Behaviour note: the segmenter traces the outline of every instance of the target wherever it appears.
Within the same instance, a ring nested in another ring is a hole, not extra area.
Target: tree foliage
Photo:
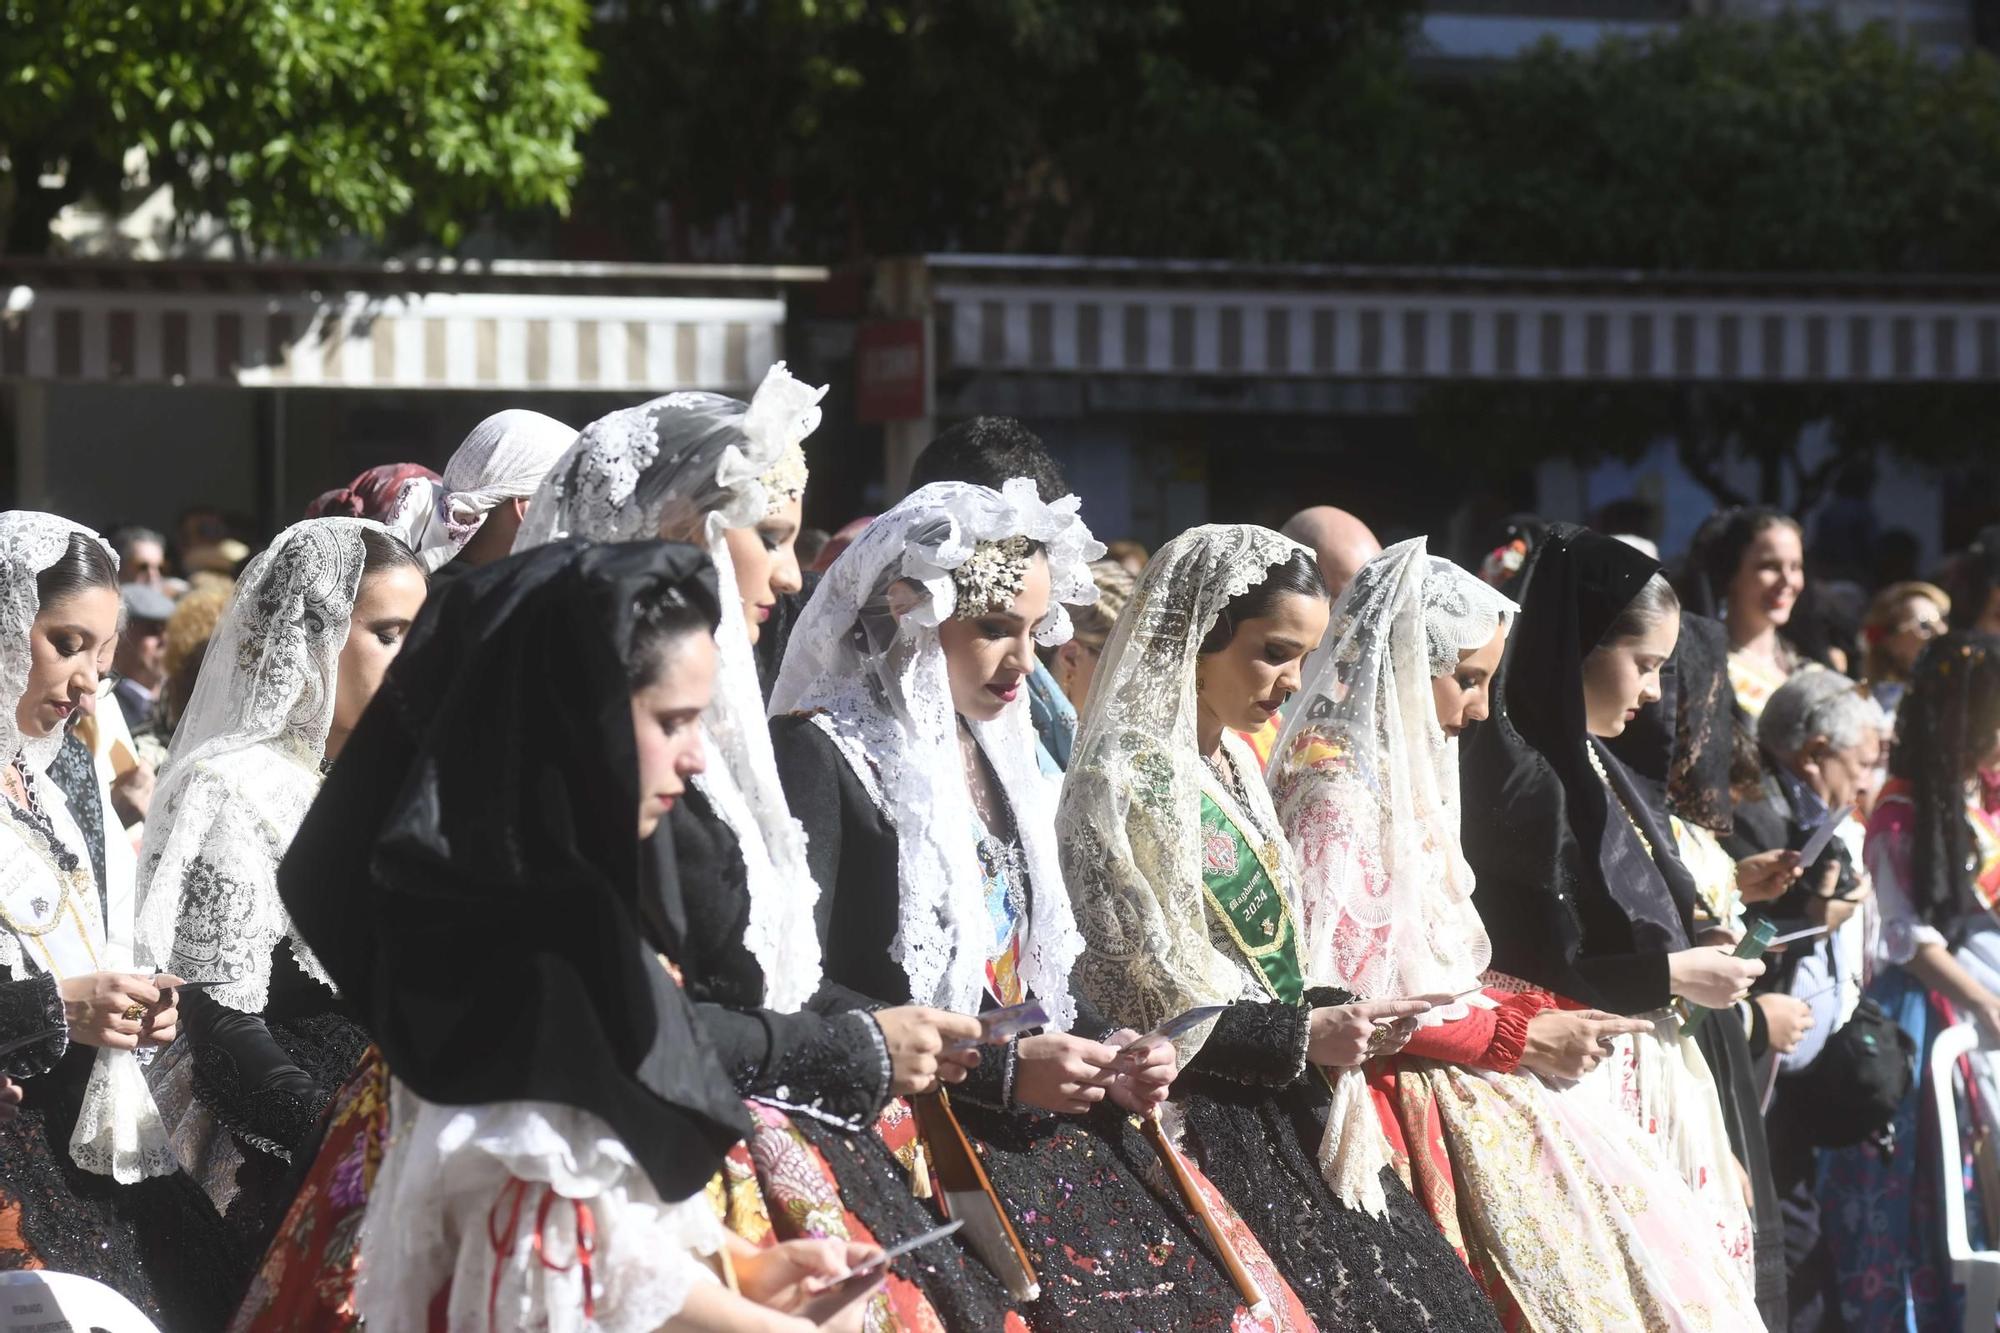
[[[1370,235],[1413,227],[1395,213],[1389,185],[1418,154],[1423,105],[1405,95],[1402,55],[1415,0],[990,0],[663,0],[602,17],[596,30],[612,112],[589,141],[588,197],[626,244],[657,254],[698,254],[703,243],[750,257],[836,259],[937,249],[1283,259],[1368,246]]]
[[[1879,24],[1847,32],[1823,15],[1806,18],[1688,21],[1671,34],[1644,41],[1613,40],[1585,53],[1545,45],[1475,91],[1460,151],[1479,196],[1458,247],[1464,258],[1485,263],[1719,271],[1991,271],[2000,260],[2000,66],[1982,50],[1939,65]]]
[[[577,138],[604,109],[588,82],[595,58],[583,42],[586,0],[0,0],[0,232],[10,253],[42,250],[54,214],[78,198],[116,204],[130,149],[144,152],[146,184],[172,185],[181,217],[214,216],[253,246],[309,252],[350,233],[374,240],[457,239],[468,221],[491,208],[566,207],[581,164]]]
[[[1462,259],[1485,264],[1721,272],[1984,272],[2000,263],[2000,65],[1982,51],[1939,65],[1877,26],[1847,32],[1823,18],[1690,21],[1670,36],[1576,52],[1545,46],[1468,95],[1458,151],[1474,202],[1451,249]],[[1986,385],[1447,385],[1427,394],[1420,429],[1459,456],[1628,458],[1667,435],[1686,471],[1722,502],[1790,499],[1808,510],[1849,460],[1886,446],[1905,457],[1951,463],[1991,451],[2000,392]],[[1826,422],[1835,450],[1812,466],[1799,456],[1802,432]],[[1728,459],[1750,461],[1757,475],[1756,494],[1742,495],[1724,476]]]

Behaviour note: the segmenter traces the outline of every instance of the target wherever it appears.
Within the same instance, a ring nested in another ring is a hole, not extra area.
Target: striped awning
[[[935,256],[929,259],[941,371],[1402,380],[1975,381],[2000,379],[2000,290],[1989,284],[1920,280],[1785,279],[1604,274],[1381,270]]]
[[[490,265],[475,271],[348,266],[333,271],[242,265],[177,265],[180,279],[154,265],[1,265],[0,376],[56,381],[318,387],[352,389],[562,389],[654,393],[680,388],[749,390],[782,354],[786,283],[822,279],[823,270],[668,269],[654,266]]]

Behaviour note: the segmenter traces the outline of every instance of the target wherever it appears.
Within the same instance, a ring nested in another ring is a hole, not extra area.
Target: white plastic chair
[[[79,1275],[41,1270],[16,1270],[0,1273],[0,1333],[13,1333],[17,1330],[73,1329],[78,1333],[97,1328],[112,1333],[159,1333],[155,1326],[121,1294],[97,1281]]]
[[[1974,1023],[1960,1023],[1944,1030],[1937,1037],[1930,1056],[1930,1070],[1943,1171],[1941,1193],[1945,1206],[1946,1240],[1953,1280],[1966,1288],[1963,1333],[1993,1333],[2000,1304],[2000,1251],[1972,1249],[1969,1241],[1960,1139],[1953,1080],[1958,1058],[1979,1048],[1980,1034]]]

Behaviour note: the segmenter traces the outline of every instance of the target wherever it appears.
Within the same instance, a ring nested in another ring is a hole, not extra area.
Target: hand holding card
[[[1194,1007],[1163,1022],[1153,1030],[1126,1043],[1121,1050],[1121,1056],[1136,1060],[1151,1048],[1162,1043],[1171,1043],[1200,1025],[1217,1017],[1227,1009],[1228,1005],[1215,1004]]]
[[[850,1272],[818,1293],[797,1312],[799,1317],[820,1326],[827,1325],[856,1302],[873,1293],[885,1279],[889,1264],[895,1259],[931,1243],[948,1238],[963,1227],[963,1222],[954,1220],[885,1249],[854,1266]]]
[[[946,1050],[966,1050],[982,1045],[1002,1045],[1038,1028],[1046,1026],[1049,1021],[1045,1008],[1039,1000],[1027,1002],[987,1011],[979,1016],[982,1031],[978,1038],[953,1041]]]

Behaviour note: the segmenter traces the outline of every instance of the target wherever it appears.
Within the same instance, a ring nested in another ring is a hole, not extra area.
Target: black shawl
[[[1648,857],[1623,812],[1615,809],[1589,758],[1583,687],[1583,661],[1660,565],[1619,541],[1570,524],[1554,524],[1534,553],[1523,584],[1522,609],[1495,684],[1495,714],[1470,735],[1461,750],[1464,848],[1477,877],[1475,901],[1493,942],[1495,968],[1573,998],[1629,1014],[1657,1008],[1668,1000],[1666,952],[1684,946],[1693,886],[1672,850],[1664,823],[1643,798],[1631,772],[1600,747],[1599,757],[1626,796],[1655,855]]]
[[[715,617],[718,597],[708,556],[692,547],[653,542],[600,546],[563,541],[500,561],[450,582],[427,605],[292,843],[278,876],[292,918],[400,1079],[425,1099],[450,1106],[533,1099],[579,1107],[607,1121],[666,1199],[685,1198],[702,1187],[747,1127],[741,1107],[675,983],[641,939],[637,777],[626,662],[635,599],[672,585]]]

